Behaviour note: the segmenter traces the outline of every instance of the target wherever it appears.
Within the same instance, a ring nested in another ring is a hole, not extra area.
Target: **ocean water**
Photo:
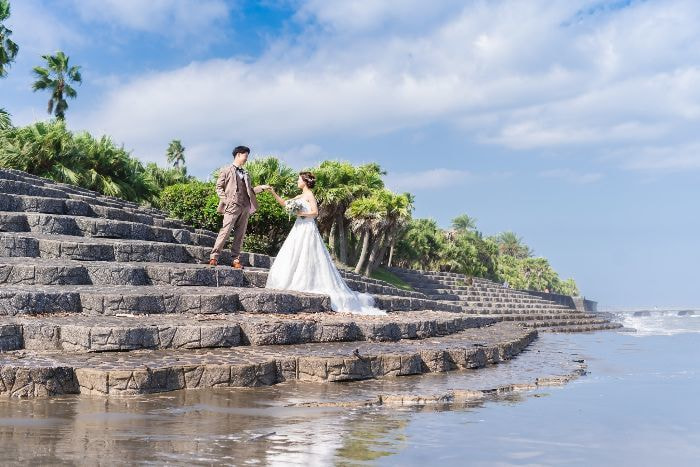
[[[345,384],[284,384],[268,388],[236,390],[189,391],[122,399],[71,396],[23,401],[0,399],[0,465],[424,465],[429,464],[490,466],[519,465],[700,466],[700,312],[683,313],[653,310],[619,313],[616,318],[638,332],[602,332],[586,334],[543,334],[528,350],[512,361],[481,370]],[[408,406],[362,406],[362,401],[374,400],[378,394],[433,395],[461,389],[486,389],[513,383],[530,383],[539,377],[571,375],[584,361],[587,373],[562,386],[507,393],[467,403]]]

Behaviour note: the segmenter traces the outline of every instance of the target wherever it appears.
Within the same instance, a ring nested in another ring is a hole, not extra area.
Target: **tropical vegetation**
[[[42,59],[46,62],[46,67],[38,66],[33,68],[33,73],[37,79],[32,86],[33,91],[47,90],[51,94],[48,102],[47,111],[49,115],[54,114],[57,119],[65,119],[65,113],[68,108],[67,98],[75,99],[77,96],[77,91],[70,85],[73,83],[81,84],[82,80],[79,66],[71,66],[69,63],[69,58],[64,52],[60,51],[53,55],[42,55]]]
[[[12,123],[11,118],[9,113],[6,109],[2,108],[0,108],[0,131],[8,130],[12,127]]]
[[[122,147],[115,145],[109,137],[104,136],[98,139],[85,132],[74,134],[68,130],[62,120],[56,120],[49,122],[38,122],[28,126],[8,129],[0,132],[0,166],[17,169],[65,183],[81,186],[104,194],[138,202],[152,200],[157,194],[157,188],[147,176],[142,163],[131,155]]]
[[[11,13],[9,1],[7,0],[0,0],[0,78],[5,77],[11,64],[15,59],[19,49],[18,45],[9,38],[12,34],[12,30],[8,29],[3,23],[9,18]]]
[[[449,271],[506,282],[512,287],[577,295],[578,290],[573,279],[561,280],[545,258],[533,257],[532,251],[514,232],[505,232],[486,238],[477,228],[476,219],[465,214],[454,217],[450,229],[441,229],[433,219],[412,218],[413,196],[408,193],[395,193],[385,187],[382,178],[384,173],[375,163],[356,166],[346,162],[326,161],[309,169],[317,175],[318,184],[315,190],[320,203],[318,223],[323,236],[338,263],[366,275],[389,275],[384,268],[392,266]],[[174,140],[165,152],[166,167],[161,167],[154,163],[143,164],[122,147],[116,145],[107,137],[96,138],[85,132],[74,134],[67,129],[62,119],[19,127],[8,126],[0,132],[0,166],[22,170],[58,181],[77,185],[109,195],[156,206],[195,227],[216,231],[221,227],[222,217],[216,210],[218,202],[213,174],[210,180],[203,181],[187,175],[182,144]],[[276,254],[294,221],[275,201],[268,192],[258,196],[259,210],[250,219],[244,249],[272,255]],[[247,166],[254,184],[271,184],[284,198],[296,195],[297,172],[273,156],[251,159]]]

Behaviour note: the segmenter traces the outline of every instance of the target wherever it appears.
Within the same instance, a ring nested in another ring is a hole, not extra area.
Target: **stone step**
[[[267,279],[267,270],[248,267],[242,270],[224,266],[211,267],[207,265],[186,263],[126,263],[79,261],[58,259],[26,258],[0,258],[0,284],[15,285],[84,285],[113,286],[124,285],[128,286],[159,285],[217,287],[225,286],[242,287],[264,287]]]
[[[285,346],[269,346],[190,350],[161,350],[126,352],[68,353],[61,351],[15,351],[0,354],[0,397],[33,397],[75,393],[119,396],[216,387],[250,387],[271,385],[286,381],[340,382],[477,368],[510,359],[528,346],[537,336],[537,331],[509,323],[498,323],[482,328],[465,330],[451,335],[425,339],[378,343],[366,342],[313,343]]]
[[[387,286],[373,282],[366,281],[364,278],[360,280],[344,277],[344,279],[350,288],[353,290],[365,293],[389,295],[405,297],[428,299],[425,295],[417,292],[409,291],[390,286]]]
[[[530,294],[526,291],[516,289],[500,287],[487,287],[464,285],[449,286],[444,284],[428,286],[425,284],[412,284],[413,288],[427,294],[445,294],[474,295],[496,296],[511,295],[516,295],[528,298],[545,300],[541,298]]]
[[[366,283],[367,284],[373,284],[385,287],[390,287],[395,290],[399,290],[416,297],[425,298],[425,295],[419,292],[412,290],[408,290],[397,287],[394,285],[382,280],[357,274],[353,271],[349,269],[347,265],[339,264],[335,264],[342,277],[346,280],[354,280]]]
[[[472,307],[467,307],[463,307],[466,313],[484,315],[501,315],[516,314],[529,315],[552,314],[557,314],[559,313],[564,314],[574,312],[576,311],[573,309],[563,309],[565,310],[546,308],[534,308],[526,309],[516,306],[505,308]]]
[[[0,284],[28,286],[39,285],[145,286],[150,285],[164,286],[237,287],[265,287],[267,279],[267,270],[247,267],[243,270],[237,270],[227,266],[211,267],[207,265],[182,263],[133,263],[91,262],[55,259],[25,258],[0,258]],[[462,312],[462,307],[413,296],[392,296],[401,290],[372,284],[364,285],[355,281],[349,281],[350,289],[374,295],[380,308],[394,311],[413,310],[436,310]]]
[[[338,313],[323,313],[288,315],[237,314],[233,315],[182,315],[176,314],[128,316],[80,316],[76,315],[11,318],[0,329],[0,351],[21,350],[61,350],[75,352],[129,351],[143,349],[188,349],[230,347],[248,345],[288,345],[315,342],[383,341],[397,341],[401,339],[422,339],[453,334],[468,329],[494,324],[498,319],[438,312],[391,313],[384,316],[361,316]]]
[[[123,239],[94,238],[57,235],[1,232],[0,237],[0,257],[33,257],[70,259],[83,261],[146,262],[175,263],[207,263],[212,248],[199,246]],[[265,255],[245,254],[243,259],[253,266],[269,268],[271,259]],[[230,252],[224,250],[219,258],[221,264],[231,264]]]
[[[507,288],[491,288],[472,286],[457,286],[449,287],[442,285],[435,287],[427,287],[415,284],[413,288],[427,294],[447,294],[470,295],[496,296],[511,295],[515,295],[530,298],[539,298],[520,290]]]
[[[140,240],[211,247],[214,243],[214,239],[210,236],[193,233],[186,229],[175,229],[160,227],[139,223],[90,217],[52,214],[34,213],[0,212],[0,231],[9,232],[28,232],[52,235]]]
[[[10,212],[22,212],[52,214],[93,217],[142,223],[148,225],[154,225],[156,220],[161,220],[152,215],[132,209],[122,209],[96,205],[91,205],[87,202],[78,200],[22,195],[5,194],[0,200],[0,210]]]
[[[502,321],[516,321],[520,322],[525,321],[539,321],[566,320],[576,320],[589,319],[606,321],[605,319],[593,314],[579,312],[581,313],[564,313],[558,314],[554,313],[528,314],[507,314],[489,315]],[[490,316],[488,315],[474,314],[473,316]]]
[[[434,300],[453,301],[457,301],[460,299],[459,295],[446,293],[437,294],[433,294],[428,292],[424,292],[425,296],[429,298]]]
[[[545,328],[539,329],[544,332],[571,333],[584,332],[588,332],[619,329],[623,327],[621,323],[607,322],[608,323],[596,324],[570,325],[564,326],[556,326]]]
[[[82,313],[91,315],[191,313],[233,313],[240,312],[263,313],[289,313],[330,311],[330,302],[327,296],[314,294],[268,289],[237,287],[213,287],[132,286],[124,287],[59,285],[61,286],[4,286],[0,291],[0,316],[29,315],[49,313]]]
[[[609,324],[609,321],[602,319],[554,319],[550,320],[537,320],[521,321],[522,324],[528,327],[539,328],[577,326],[600,325],[605,324]]]
[[[463,299],[482,300],[491,300],[496,301],[504,299],[508,299],[517,300],[525,302],[552,303],[556,303],[556,302],[525,294],[513,293],[483,293],[459,292],[458,296]]]
[[[34,196],[77,200],[89,202],[92,205],[99,205],[117,208],[126,208],[137,209],[138,205],[119,200],[111,199],[95,193],[87,192],[83,192],[73,189],[66,189],[67,187],[56,184],[48,184],[40,185],[24,181],[16,180],[0,179],[0,192],[10,194]]]
[[[50,198],[64,201],[66,208],[77,209],[84,209],[78,205],[82,203],[88,204],[93,212],[98,213],[107,210],[121,220],[137,221],[129,215],[137,215],[145,223],[162,227],[173,228],[189,228],[180,220],[167,218],[165,213],[152,209],[143,209],[136,204],[115,198],[106,197],[97,193],[62,184],[47,184],[39,185],[25,181],[4,179],[0,177],[0,192],[10,195],[25,197],[44,198]],[[57,209],[58,204],[46,201],[30,200],[26,202],[30,209],[42,209],[45,205],[50,209]],[[24,205],[25,201],[18,201],[14,198],[0,203],[0,205],[9,205],[8,211],[22,210],[11,206]]]
[[[383,295],[377,295],[373,295],[375,302],[375,306],[383,310],[394,311],[428,310],[445,311],[460,313],[464,311],[463,307],[454,304],[426,299],[407,297],[403,297]]]
[[[458,303],[464,306],[475,307],[486,307],[499,308],[511,306],[516,306],[524,308],[548,308],[554,310],[573,310],[573,308],[568,307],[551,303],[552,302],[521,302],[517,300],[487,301],[461,300]]]
[[[0,198],[0,211],[63,215],[100,218],[110,220],[131,222],[163,228],[182,229],[203,236],[210,237],[213,241],[216,237],[216,233],[200,229],[195,229],[177,220],[165,218],[163,213],[157,214],[150,210],[123,208],[115,208],[106,206],[92,205],[87,202],[77,200],[6,194]]]
[[[546,309],[555,310],[570,311],[574,309],[563,306],[550,303],[530,303],[508,302],[489,302],[467,301],[458,302],[464,306],[478,308],[499,309],[516,307],[520,309]]]
[[[496,297],[487,297],[476,295],[461,295],[439,294],[428,294],[425,296],[430,299],[448,302],[457,303],[463,306],[474,307],[501,307],[516,304],[525,308],[534,307],[539,307],[570,310],[571,308],[554,302],[525,295],[511,294],[506,294]]]
[[[38,186],[52,187],[67,193],[79,194],[90,197],[97,198],[101,198],[122,206],[127,207],[140,208],[140,206],[136,203],[119,198],[103,195],[100,193],[74,185],[65,184],[17,170],[4,168],[0,168],[0,179],[4,180],[19,181]]]

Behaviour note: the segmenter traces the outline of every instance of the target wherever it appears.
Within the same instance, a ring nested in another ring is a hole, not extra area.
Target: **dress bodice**
[[[302,208],[301,212],[306,213],[310,212],[311,211],[311,207],[308,201],[301,197],[296,199],[300,202]],[[304,217],[297,214],[297,221],[306,222],[314,222],[316,218],[308,217]]]

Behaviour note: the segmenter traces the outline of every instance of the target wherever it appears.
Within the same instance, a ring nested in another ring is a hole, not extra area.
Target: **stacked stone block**
[[[390,313],[385,316],[363,317],[331,312],[328,296],[264,289],[272,257],[244,252],[244,271],[206,265],[216,233],[192,228],[156,210],[12,170],[0,170],[0,397],[32,397],[72,393],[131,395],[180,389],[269,385],[288,380],[346,381],[480,367],[507,359],[522,351],[538,334],[515,323],[500,323],[492,317],[464,313],[461,305],[419,292],[402,290],[384,282],[341,271],[352,289],[374,295],[377,305]],[[225,252],[220,258],[222,265],[232,260]]]
[[[432,299],[459,305],[465,312],[481,316],[490,316],[502,321],[509,321],[521,323],[525,326],[551,332],[581,332],[614,329],[621,327],[620,323],[614,323],[602,315],[580,311],[528,293],[524,291],[508,288],[487,279],[471,277],[457,273],[410,270],[392,267],[393,272],[407,282],[417,291]]]

